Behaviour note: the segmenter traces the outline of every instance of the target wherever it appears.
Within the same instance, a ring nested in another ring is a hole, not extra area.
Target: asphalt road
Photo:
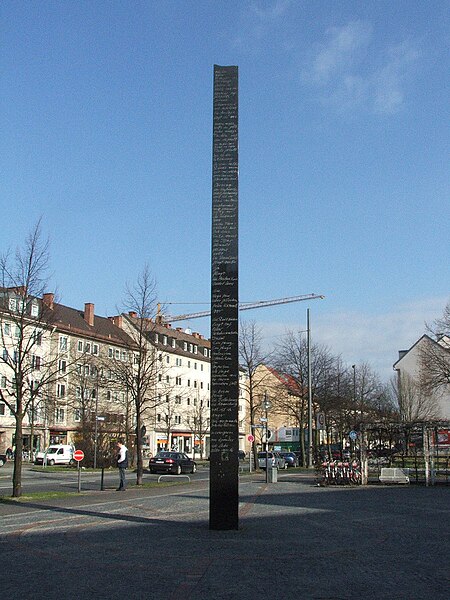
[[[288,472],[280,475],[277,484],[266,484],[260,474],[240,478],[240,526],[238,531],[210,531],[208,525],[209,509],[208,482],[201,480],[173,487],[131,488],[126,492],[85,492],[53,501],[33,502],[9,501],[0,503],[1,596],[10,600],[33,598],[37,600],[96,599],[203,599],[350,600],[447,600],[449,587],[450,487],[385,486],[320,488],[305,476]]]

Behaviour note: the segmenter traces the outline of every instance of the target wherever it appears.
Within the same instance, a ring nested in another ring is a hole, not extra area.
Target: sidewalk
[[[138,599],[142,598],[185,599],[311,599],[440,600],[447,599],[449,582],[449,488],[389,487],[319,488],[303,477],[288,475],[277,483],[266,485],[262,478],[240,478],[240,531],[209,531],[208,485],[203,482],[153,489],[130,489],[126,492],[96,492],[45,503],[28,503],[1,511],[0,540],[2,553],[2,596],[11,600],[29,597],[51,600],[79,598]]]

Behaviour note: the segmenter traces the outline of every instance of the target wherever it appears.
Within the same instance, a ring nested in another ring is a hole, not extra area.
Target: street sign
[[[75,450],[74,454],[73,455],[74,460],[78,461],[79,462],[83,460],[84,458],[84,452],[81,450]]]
[[[319,430],[324,430],[325,428],[325,414],[323,413],[319,413],[317,414],[316,423],[316,428]]]
[[[251,434],[250,433],[247,437],[248,442],[252,443],[252,441],[253,443],[255,439],[253,435]]]
[[[266,427],[263,425],[255,424],[250,427],[254,428],[262,428]]]
[[[357,439],[358,435],[356,431],[353,430],[349,432],[349,436],[352,441],[353,439],[353,441]]]
[[[260,420],[262,422],[267,422],[268,420],[267,418],[263,417],[261,417]]]

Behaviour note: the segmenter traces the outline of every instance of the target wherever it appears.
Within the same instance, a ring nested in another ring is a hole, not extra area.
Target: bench
[[[400,468],[382,468],[381,473],[378,480],[382,483],[390,483],[409,484],[410,480],[408,475]]]

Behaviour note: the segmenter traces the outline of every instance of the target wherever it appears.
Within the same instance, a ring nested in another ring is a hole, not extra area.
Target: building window
[[[155,335],[155,343],[158,343],[159,341],[159,336],[157,332]]]
[[[176,340],[174,337],[171,341],[172,348],[176,348]]]
[[[181,377],[176,377],[176,385],[181,385]]]
[[[81,421],[81,410],[79,408],[75,408],[77,409],[74,409],[74,421],[77,422]]]
[[[6,376],[1,376],[0,379],[0,388],[5,390],[7,382]]]
[[[193,349],[194,354],[197,354],[198,352],[198,346],[194,344]]]
[[[57,407],[55,411],[55,422],[58,423],[64,423],[65,417],[65,409],[60,407]]]
[[[187,351],[187,342],[183,342],[183,350],[186,351]]]
[[[36,355],[33,355],[32,358],[32,368],[35,370],[40,370],[41,364],[41,357]]]
[[[83,343],[80,339],[77,344],[77,348],[78,352],[82,352],[83,350]]]
[[[156,420],[159,424],[161,421],[161,414],[157,414],[156,416]]]
[[[66,388],[65,384],[58,384],[57,387],[57,397],[61,398],[65,398]]]
[[[181,424],[181,416],[179,415],[175,415],[175,424],[177,425]]]
[[[0,416],[4,416],[5,414],[5,405],[4,403],[0,403]]]
[[[59,360],[59,372],[62,373],[66,373],[67,365],[67,364],[66,360]]]
[[[92,352],[94,355],[98,355],[99,353],[99,348],[98,344],[93,344],[93,347]]]
[[[168,354],[166,357],[166,363],[169,364],[170,364],[170,357]]]
[[[11,327],[10,323],[5,322],[4,325],[4,334],[6,335],[10,335],[11,333]]]
[[[67,336],[60,336],[59,341],[59,347],[60,351],[67,351],[68,344],[68,340]]]
[[[175,398],[175,404],[181,404],[181,396],[177,395]]]
[[[167,336],[165,335],[163,335],[162,341],[163,345],[167,345]]]
[[[114,352],[113,348],[110,347],[108,350],[108,356],[109,358],[113,358],[114,356]]]

